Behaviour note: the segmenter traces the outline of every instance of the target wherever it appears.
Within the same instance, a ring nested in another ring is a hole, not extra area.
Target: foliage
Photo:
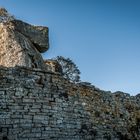
[[[80,80],[80,71],[74,62],[69,58],[65,58],[62,56],[58,56],[54,59],[57,60],[60,65],[61,65],[62,69],[62,71],[63,77],[71,81],[72,82],[79,82]]]
[[[14,20],[14,17],[8,13],[8,11],[4,8],[0,8],[0,22],[5,23],[6,22],[10,22],[8,21]]]

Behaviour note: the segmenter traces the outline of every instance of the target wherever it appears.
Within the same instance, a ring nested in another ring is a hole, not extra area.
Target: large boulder
[[[0,24],[0,65],[8,67],[15,67],[16,65],[21,66],[23,66],[33,68],[46,69],[46,65],[45,65],[42,57],[40,53],[41,52],[43,52],[48,49],[48,28],[46,27],[38,27],[30,25],[21,21],[15,20],[12,21],[4,23],[2,21]]]
[[[44,62],[46,65],[49,71],[61,73],[59,74],[63,74],[62,66],[58,63],[58,61],[51,59],[47,59],[49,60],[45,60]]]
[[[48,30],[48,27],[38,26],[34,26],[19,20],[12,20],[11,22],[14,26],[15,30],[21,33],[29,39],[34,45],[39,52],[42,53],[48,50],[49,46]]]

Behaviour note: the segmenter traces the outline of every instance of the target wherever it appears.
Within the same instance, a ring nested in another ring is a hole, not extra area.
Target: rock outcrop
[[[44,65],[44,62],[42,57],[40,53],[43,52],[44,52],[49,48],[48,35],[48,29],[47,27],[35,26],[30,25],[22,21],[17,20],[13,20],[5,23],[1,22],[0,25],[0,65],[7,67],[22,66],[33,68],[35,68],[46,69],[46,65]]]
[[[113,93],[101,90],[92,85],[87,82],[83,82],[75,84],[64,78],[61,73],[61,67],[56,61],[48,60],[44,62],[40,53],[46,51],[48,48],[48,28],[44,27],[35,27],[21,21],[14,20],[6,22],[0,24],[0,98],[0,140],[140,140],[140,96],[131,96],[128,94],[121,92]]]
[[[48,50],[49,46],[48,31],[48,27],[39,26],[35,26],[31,25],[19,20],[14,20],[11,22],[14,27],[14,29],[22,34],[30,40],[38,51],[41,53],[42,53]]]
[[[48,70],[52,71],[53,72],[57,72],[61,74],[63,74],[62,67],[58,62],[58,61],[50,59],[44,61],[48,68]]]

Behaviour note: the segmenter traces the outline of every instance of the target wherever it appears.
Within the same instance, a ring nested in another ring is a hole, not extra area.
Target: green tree
[[[72,82],[79,82],[80,80],[80,71],[74,62],[69,58],[65,58],[62,56],[58,56],[55,58],[53,59],[59,62],[58,63],[61,65],[62,69],[62,71],[63,77],[71,81]]]

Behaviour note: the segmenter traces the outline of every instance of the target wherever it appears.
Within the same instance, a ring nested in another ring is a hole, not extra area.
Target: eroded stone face
[[[48,50],[49,46],[48,30],[48,27],[38,26],[34,26],[27,23],[23,22],[19,20],[13,20],[12,23],[14,26],[15,30],[21,33],[28,38],[29,38],[29,39],[34,45],[39,52],[42,53]]]
[[[62,74],[63,73],[61,65],[55,60],[49,59],[44,61],[48,68],[48,70],[49,70],[53,72],[57,72]]]
[[[46,27],[38,27],[32,26],[21,21],[11,21],[8,23],[1,23],[0,26],[0,65],[7,67],[14,67],[17,65],[19,66],[23,66],[27,67],[34,68],[46,69],[47,66],[45,65],[42,57],[40,53],[48,49],[48,44],[47,46],[48,40],[47,36],[48,30],[48,28]]]
[[[131,96],[128,94],[120,92],[113,93],[104,91],[97,88],[86,83],[78,84],[70,83],[67,79],[63,78],[60,74],[41,71],[41,70],[22,67],[6,68],[0,66],[0,140],[8,139],[9,140],[52,140],[50,139],[57,140],[140,140],[140,100],[139,96]]]

